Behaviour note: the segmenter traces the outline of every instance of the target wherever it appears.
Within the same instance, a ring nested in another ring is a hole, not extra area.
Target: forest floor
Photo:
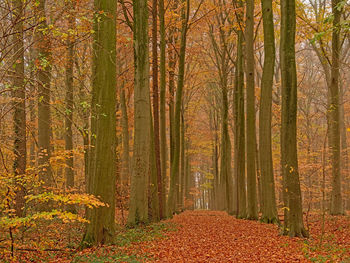
[[[254,221],[236,219],[223,212],[205,211],[187,211],[169,220],[143,227],[132,229],[119,228],[116,238],[116,245],[88,249],[81,251],[76,249],[81,239],[83,226],[75,224],[70,225],[53,222],[42,232],[33,229],[26,231],[24,240],[16,245],[14,262],[95,262],[130,262],[134,263],[141,262],[242,262],[350,262],[350,218],[346,216],[336,217],[326,216],[325,229],[321,244],[322,221],[320,215],[310,214],[305,220],[310,232],[310,239],[291,238],[280,235],[278,227],[274,225],[269,225]],[[0,262],[10,262],[10,256],[5,256],[5,250],[0,247]]]

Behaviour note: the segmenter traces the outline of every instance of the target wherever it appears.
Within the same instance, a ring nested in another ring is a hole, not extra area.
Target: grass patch
[[[151,241],[155,239],[164,238],[167,232],[176,231],[177,229],[176,225],[172,223],[155,223],[150,225],[127,229],[121,228],[117,232],[115,240],[115,245],[106,247],[100,247],[93,250],[86,250],[89,252],[83,252],[83,254],[76,254],[72,260],[72,263],[95,263],[116,262],[139,263],[152,260],[148,255],[143,255],[137,254],[137,251],[132,252],[132,254],[128,253],[126,248],[130,246],[131,244],[148,241]]]
[[[74,257],[72,261],[72,263],[98,263],[117,262],[138,263],[143,262],[148,258],[144,256],[130,255],[128,255],[124,253],[119,249],[115,247],[106,247],[104,248],[100,248],[94,251],[93,253],[80,255]]]
[[[306,259],[310,260],[312,262],[322,263],[327,262],[350,262],[349,250],[343,247],[341,247],[336,243],[329,237],[326,238],[327,242],[320,245],[318,244],[312,244],[307,240],[304,241],[302,250]]]
[[[145,226],[141,226],[134,228],[126,229],[122,229],[117,235],[115,240],[115,244],[119,246],[126,246],[132,243],[137,242],[142,242],[149,241],[153,240],[157,238],[164,238],[167,232],[176,231],[177,228],[176,228],[175,224],[169,223],[165,223],[161,222],[163,223],[156,223],[149,225]]]

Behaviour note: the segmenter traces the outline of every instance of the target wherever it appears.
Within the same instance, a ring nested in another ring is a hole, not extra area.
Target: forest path
[[[141,249],[141,253],[147,254],[157,262],[219,262],[223,263],[228,262],[308,262],[303,255],[302,249],[303,241],[300,239],[293,239],[284,236],[280,236],[278,231],[277,226],[264,224],[255,221],[239,220],[231,216],[224,212],[212,211],[187,211],[167,221],[175,223],[178,227],[177,231],[168,232],[165,239],[156,240],[142,243],[138,243],[136,249]]]

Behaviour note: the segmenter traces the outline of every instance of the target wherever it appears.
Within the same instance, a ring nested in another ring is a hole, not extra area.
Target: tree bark
[[[39,154],[38,158],[39,174],[39,178],[43,183],[43,187],[46,188],[53,185],[53,178],[50,164],[51,150],[51,121],[50,98],[50,86],[52,62],[51,55],[51,42],[49,36],[43,33],[47,28],[47,20],[45,12],[45,0],[39,0],[36,9],[36,18],[41,21],[36,32],[36,37],[37,59],[39,62],[37,69],[38,95],[38,142]]]
[[[148,199],[148,207],[149,211],[148,213],[149,221],[154,222],[158,222],[160,218],[160,214],[158,183],[158,179],[156,159],[156,154],[154,136],[154,131],[153,127],[154,127],[152,119],[152,111],[150,107],[150,119],[151,123],[150,128],[150,137],[149,168],[149,176]]]
[[[159,6],[160,40],[160,145],[161,161],[162,183],[162,196],[160,205],[161,205],[163,209],[163,213],[161,219],[165,218],[166,198],[166,189],[165,185],[167,173],[167,148],[166,125],[166,43],[165,20],[164,16],[165,12],[164,5],[164,0],[159,0]]]
[[[128,225],[134,225],[148,222],[148,198],[147,194],[149,182],[148,177],[150,145],[150,127],[151,123],[150,116],[150,110],[149,69],[148,24],[148,9],[146,0],[133,0],[134,18],[134,39],[135,61],[136,68],[135,75],[134,104],[134,139],[133,162],[133,171],[131,181],[130,200],[128,220]]]
[[[247,142],[247,219],[257,220],[258,218],[256,186],[256,134],[255,101],[255,79],[254,39],[254,0],[246,0],[246,20],[245,37],[246,43],[245,47],[246,59],[246,101],[247,105],[246,106],[247,111],[246,118],[247,128],[246,126]]]
[[[129,132],[128,115],[126,101],[125,94],[125,90],[124,84],[121,88],[120,97],[122,116],[122,121],[121,119],[122,127],[122,138],[123,146],[122,165],[121,182],[124,186],[129,185],[130,175],[130,159]]]
[[[89,155],[89,193],[98,197],[107,205],[102,207],[94,208],[88,211],[87,218],[90,222],[86,227],[82,243],[83,246],[87,246],[112,243],[114,239],[115,229],[115,204],[116,182],[116,3],[108,0],[95,0],[94,4],[95,14],[94,20],[93,49],[92,94],[91,147]]]
[[[341,161],[342,174],[342,178],[345,184],[344,190],[347,194],[343,201],[344,205],[343,207],[344,211],[345,213],[345,211],[350,209],[350,205],[349,192],[350,191],[349,184],[349,158],[348,153],[347,134],[347,130],[345,117],[344,104],[345,103],[344,98],[344,92],[343,87],[344,86],[340,85],[340,124],[341,140],[342,162]]]
[[[274,28],[273,17],[272,0],[262,0],[263,32],[264,30],[264,63],[261,84],[261,94],[259,118],[259,152],[261,172],[262,209],[262,216],[261,220],[266,223],[279,223],[276,205],[275,188],[273,169],[272,147],[271,136],[272,104],[272,91],[274,71],[275,61],[275,49]]]
[[[169,83],[168,87],[169,91],[169,122],[170,130],[169,135],[170,133],[169,139],[170,139],[169,143],[170,157],[170,178],[172,172],[171,168],[173,163],[174,151],[174,108],[175,86],[175,70],[177,58],[176,45],[177,39],[175,22],[171,21],[169,32],[168,49],[168,57],[169,77],[168,81]],[[172,11],[176,13],[177,5],[177,1],[175,1],[171,7]]]
[[[297,144],[297,77],[295,57],[295,35],[296,21],[295,0],[283,0],[281,3],[281,36],[280,53],[281,69],[282,91],[282,110],[281,143],[281,155],[282,173],[284,184],[283,193],[285,198],[284,212],[285,210],[284,234],[294,237],[307,237],[308,235],[304,227],[303,221],[302,202],[298,167]]]
[[[227,83],[224,83],[221,88],[222,94],[222,110],[221,117],[222,121],[221,142],[221,154],[220,173],[220,177],[221,181],[219,185],[219,189],[224,193],[224,202],[226,211],[230,214],[233,214],[233,210],[232,189],[232,185],[231,160],[231,142],[228,131],[228,104],[227,87]]]
[[[244,98],[244,81],[243,58],[243,33],[241,29],[238,30],[236,67],[235,76],[234,106],[235,108],[234,122],[235,132],[235,172],[237,192],[237,209],[236,214],[238,218],[247,218],[246,201],[246,185],[245,162],[245,121]]]
[[[180,148],[180,129],[182,98],[183,94],[184,80],[185,67],[186,45],[188,25],[189,7],[189,0],[184,0],[182,10],[182,23],[180,45],[178,72],[178,77],[176,97],[174,117],[174,145],[173,156],[171,168],[170,188],[168,198],[167,217],[171,217],[176,210],[176,201],[177,199],[176,192],[179,186],[179,170]]]
[[[66,159],[65,175],[66,179],[66,186],[68,190],[74,188],[74,170],[73,147],[73,134],[72,130],[73,118],[73,103],[74,87],[73,81],[74,59],[74,40],[72,35],[69,35],[67,41],[67,53],[66,76],[66,86],[65,103],[66,107],[65,122],[65,149],[68,155]],[[73,14],[70,14],[68,20],[69,30],[74,30],[75,22],[75,18]],[[74,10],[74,4],[70,3],[72,9]]]
[[[158,25],[157,27],[158,21],[158,16],[157,12],[158,6],[158,0],[153,0],[152,3],[152,70],[153,92],[153,115],[154,137],[155,157],[157,180],[158,187],[157,188],[158,192],[159,206],[159,214],[160,218],[163,218],[163,200],[162,202],[163,194],[163,185],[161,165],[160,140],[160,136],[159,109],[159,98],[158,75]]]
[[[13,91],[12,91],[14,114],[13,113],[14,129],[14,160],[13,167],[17,189],[15,193],[15,207],[16,215],[20,217],[25,215],[25,198],[24,178],[26,171],[26,160],[27,156],[26,141],[26,109],[25,111],[26,104],[25,99],[26,95],[24,81],[25,77],[24,73],[24,51],[23,28],[23,5],[22,0],[13,0],[13,18],[14,23],[13,27],[15,32],[13,36],[13,48],[14,52],[13,57],[14,58],[13,65],[14,72],[13,73]]]
[[[330,104],[328,109],[330,117],[329,123],[330,127],[329,131],[330,135],[329,147],[330,147],[332,170],[332,185],[331,202],[330,213],[333,215],[338,215],[343,214],[343,210],[341,186],[341,179],[340,162],[341,158],[340,147],[340,132],[339,123],[340,119],[339,104],[339,78],[340,56],[340,30],[339,26],[341,13],[338,6],[340,0],[332,0],[333,25],[332,40],[332,57],[331,72],[330,95]]]
[[[185,135],[186,129],[184,115],[184,109],[182,109],[181,118],[181,135],[180,139],[181,143],[180,162],[180,187],[179,191],[180,193],[178,203],[180,209],[183,210],[184,208],[184,201],[185,193],[184,195],[185,189],[185,157],[186,153],[185,144]]]

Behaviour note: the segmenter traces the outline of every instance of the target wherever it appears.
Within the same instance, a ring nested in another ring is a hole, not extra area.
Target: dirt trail
[[[272,225],[268,225],[253,221],[243,220],[238,220],[230,216],[223,212],[199,211],[187,211],[168,221],[176,223],[179,227],[178,231],[171,232],[167,233],[167,238],[142,243],[141,248],[142,253],[146,253],[156,260],[156,262],[260,262],[307,262],[303,255],[301,248],[302,244],[302,239],[293,239],[279,235],[277,227]]]

